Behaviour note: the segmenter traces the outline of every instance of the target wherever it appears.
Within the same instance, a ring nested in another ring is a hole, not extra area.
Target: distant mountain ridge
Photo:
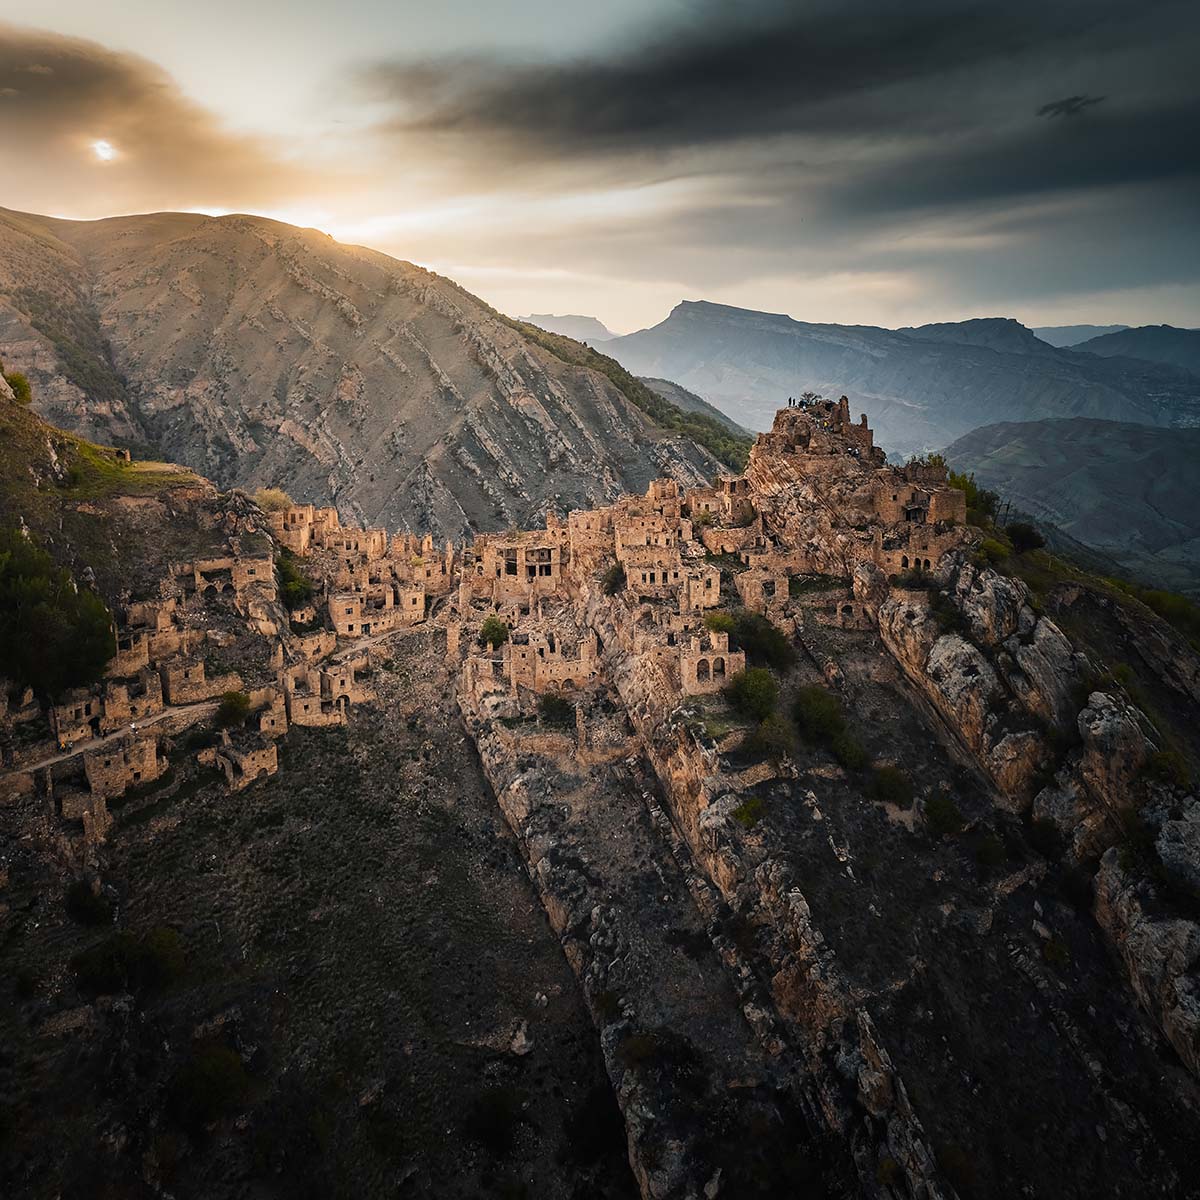
[[[1144,425],[1086,419],[994,423],[972,431],[946,448],[945,455],[952,468],[975,475],[978,482],[1037,519],[1049,522],[1077,541],[1108,556],[1148,585],[1200,594],[1200,507],[1194,499],[1200,476],[1200,429],[1162,429]]]
[[[166,213],[77,223],[0,210],[0,352],[8,368],[31,376],[37,410],[53,423],[102,443],[118,442],[184,464],[226,487],[283,486],[298,500],[334,504],[354,522],[449,535],[539,522],[547,509],[596,505],[666,474],[694,483],[711,476],[721,465],[676,422],[669,427],[653,419],[637,384],[596,371],[576,342],[557,353],[448,279],[366,248],[341,245],[326,235],[258,217]],[[655,396],[654,403],[668,419],[679,412]]]
[[[1173,365],[1200,375],[1200,330],[1179,328],[1168,325],[1158,325],[1125,329],[1085,341],[1074,347],[1077,351],[1106,357],[1121,356]]]
[[[1034,327],[1032,331],[1041,340],[1057,348],[1069,348],[1087,340],[1129,328],[1127,325],[1094,325],[1082,324],[1076,325],[1045,327]]]
[[[1106,360],[1091,354],[1051,347],[1013,319],[992,318],[898,330],[796,321],[787,316],[698,301],[684,301],[659,325],[611,341],[604,350],[638,375],[672,379],[750,429],[765,429],[786,397],[807,390],[850,397],[853,410],[868,412],[879,444],[895,455],[940,448],[973,429],[999,420],[1084,417],[1166,426],[1200,424],[1200,379],[1178,367],[1126,358]]]
[[[574,314],[559,315],[553,314],[532,314],[519,319],[541,327],[549,332],[561,334],[581,341],[592,342],[606,342],[618,336],[603,325],[598,319],[591,316]]]

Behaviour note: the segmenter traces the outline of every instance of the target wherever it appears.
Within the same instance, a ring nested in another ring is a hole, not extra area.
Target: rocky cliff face
[[[99,441],[146,446],[227,486],[282,486],[297,500],[336,504],[347,520],[449,535],[538,521],[548,510],[597,504],[664,474],[695,483],[715,470],[715,460],[691,441],[659,430],[603,374],[564,362],[528,340],[482,303],[446,279],[372,251],[338,244],[325,235],[258,218],[161,214],[81,224],[0,212],[0,345],[11,368],[25,370],[33,380],[38,410],[55,423]]]

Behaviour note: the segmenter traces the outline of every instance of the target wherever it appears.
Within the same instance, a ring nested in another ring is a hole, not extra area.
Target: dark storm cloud
[[[1011,81],[1039,61],[1053,82],[1063,60],[1154,42],[1172,22],[1197,27],[1193,6],[1162,0],[1137,6],[1105,0],[1085,4],[946,0],[863,0],[835,5],[763,2],[735,6],[702,5],[690,23],[648,31],[646,39],[603,57],[545,65],[521,65],[480,59],[379,65],[368,74],[370,82],[403,106],[394,127],[411,131],[486,133],[507,137],[533,151],[664,150],[780,133],[878,132],[959,126],[977,105],[959,106],[960,95],[943,90],[947,80],[981,70]],[[1091,97],[1077,95],[1062,103],[1091,103]]]
[[[302,174],[280,164],[272,149],[257,139],[224,130],[208,111],[188,99],[158,66],[135,56],[111,51],[93,42],[0,24],[0,157],[11,169],[6,178],[6,204],[18,203],[21,196],[58,195],[61,208],[78,208],[83,190],[85,205],[102,212],[133,208],[271,203],[302,182]],[[99,160],[91,147],[100,140],[114,148],[111,161]]]

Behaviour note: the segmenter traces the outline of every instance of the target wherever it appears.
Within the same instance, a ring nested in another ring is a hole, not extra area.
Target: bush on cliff
[[[116,650],[111,614],[102,600],[90,590],[78,588],[69,572],[56,566],[51,557],[16,529],[0,529],[0,673],[19,687],[29,686],[41,697],[54,699],[70,688],[88,685],[99,680]]]
[[[794,754],[797,746],[797,738],[793,726],[779,713],[773,712],[762,721],[754,732],[749,741],[750,748],[775,761]]]
[[[250,697],[244,692],[234,690],[223,693],[215,718],[216,724],[222,728],[229,728],[242,725],[245,721],[249,714],[251,705]]]
[[[276,557],[276,566],[278,578],[280,599],[287,609],[292,610],[301,608],[310,601],[315,591],[315,585],[301,570],[294,555],[284,548]]]
[[[784,670],[795,662],[796,654],[786,635],[764,616],[742,610],[736,616],[736,626],[734,635],[737,647],[745,652],[749,661],[756,666],[769,666]]]
[[[984,538],[979,547],[979,555],[983,562],[989,565],[995,566],[1007,560],[1009,556],[1009,547],[1003,542],[995,538]]]
[[[871,797],[880,802],[890,804],[904,810],[911,808],[913,801],[913,786],[908,776],[896,766],[888,765],[877,768],[873,773],[870,786]]]
[[[575,706],[560,696],[547,694],[541,697],[539,701],[539,717],[544,724],[562,728],[569,727],[575,723]]]
[[[731,705],[739,712],[761,722],[771,715],[777,707],[779,695],[778,685],[770,672],[762,668],[750,668],[736,675],[726,689],[726,695]]]
[[[285,512],[293,506],[293,499],[281,488],[264,488],[257,490],[254,494],[255,503],[265,512]]]
[[[721,610],[714,610],[707,613],[704,618],[705,625],[711,632],[722,632],[728,634],[734,633],[737,627],[737,621],[731,613]]]
[[[4,378],[12,390],[16,403],[23,405],[30,405],[32,398],[32,389],[27,376],[20,372],[4,373]]]
[[[616,594],[625,588],[627,580],[625,569],[621,563],[614,563],[605,573],[602,579],[602,588],[605,594],[611,596]]]
[[[1005,527],[1005,532],[1017,554],[1021,555],[1045,546],[1045,539],[1031,522],[1012,522]]]
[[[964,819],[953,798],[945,794],[936,794],[925,803],[925,821],[931,833],[938,838],[959,833],[964,827]]]
[[[508,640],[510,631],[506,622],[493,615],[486,618],[482,624],[478,640],[479,644],[488,646],[494,651]]]
[[[825,747],[846,770],[861,770],[869,764],[869,754],[847,725],[840,701],[835,695],[818,686],[808,686],[798,689],[793,711],[794,720],[804,740],[811,745]]]

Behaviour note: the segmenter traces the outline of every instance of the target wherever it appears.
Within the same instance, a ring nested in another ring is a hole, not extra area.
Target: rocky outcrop
[[[1094,912],[1126,967],[1135,993],[1190,1070],[1200,1075],[1200,925],[1188,919],[1155,912],[1153,890],[1148,883],[1138,881],[1122,868],[1119,853],[1114,847],[1104,854],[1096,880]]]

